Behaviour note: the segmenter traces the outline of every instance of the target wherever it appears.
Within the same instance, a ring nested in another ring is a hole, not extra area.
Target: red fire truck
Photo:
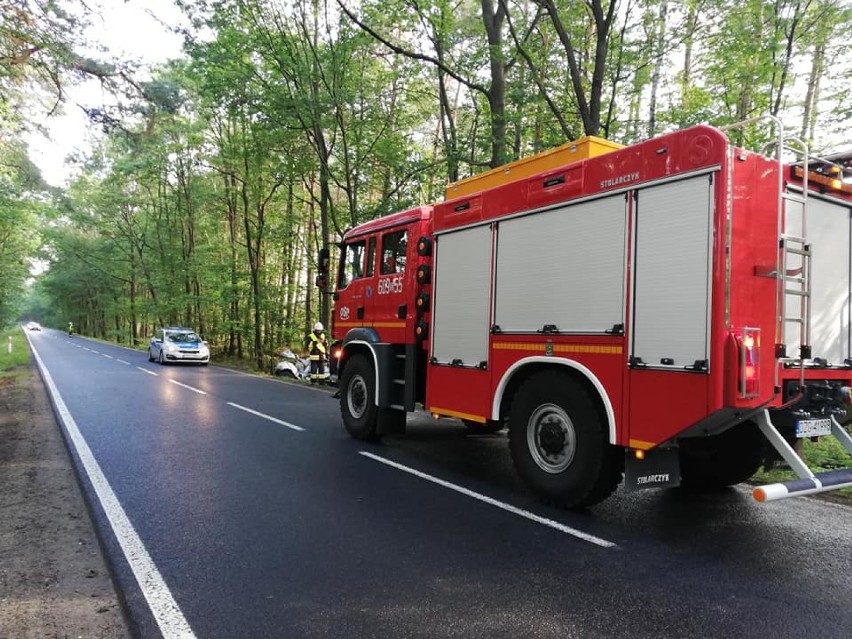
[[[420,404],[435,417],[459,418],[474,432],[493,432],[507,426],[511,455],[521,479],[548,502],[567,507],[583,507],[605,500],[623,480],[629,489],[683,485],[714,488],[746,481],[771,454],[784,460],[801,479],[756,488],[759,502],[852,486],[852,468],[814,474],[796,453],[796,439],[834,435],[852,455],[852,438],[842,425],[852,393],[852,299],[852,155],[781,162],[792,142],[773,118],[778,134],[771,157],[736,147],[728,138],[732,132],[701,125],[550,168],[520,178],[510,165],[446,201],[393,214],[352,228],[343,238],[334,296],[333,336],[339,343],[340,407],[345,428],[353,438],[365,440],[405,430],[406,414]]]

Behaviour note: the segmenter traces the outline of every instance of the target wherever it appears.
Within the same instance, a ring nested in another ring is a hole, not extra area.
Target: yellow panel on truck
[[[567,143],[543,152],[467,178],[448,185],[446,191],[446,200],[466,195],[522,178],[527,177],[578,161],[602,155],[623,148],[623,145],[593,136],[586,136],[575,141]]]

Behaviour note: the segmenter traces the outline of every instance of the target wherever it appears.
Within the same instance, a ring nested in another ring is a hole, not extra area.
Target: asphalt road
[[[804,498],[758,505],[744,487],[703,495],[677,490],[622,493],[586,512],[563,511],[542,505],[514,478],[504,434],[470,437],[457,421],[435,422],[423,415],[409,417],[408,434],[371,445],[351,440],[342,428],[336,401],[325,391],[210,366],[159,366],[141,353],[47,330],[29,334],[67,436],[120,590],[139,637],[233,638],[238,637],[774,637],[852,638],[852,508]]]

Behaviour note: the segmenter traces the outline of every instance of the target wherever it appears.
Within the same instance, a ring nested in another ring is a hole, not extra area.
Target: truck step
[[[753,492],[754,498],[760,502],[773,501],[789,497],[815,494],[852,486],[852,468],[847,468],[814,474],[792,447],[780,434],[770,420],[768,411],[764,410],[756,415],[757,425],[765,437],[798,476],[798,479],[756,487]],[[848,453],[852,456],[852,437],[832,415],[831,420],[831,433]]]
[[[847,487],[852,487],[852,468],[847,468],[817,474],[810,478],[803,478],[756,487],[753,492],[754,498],[760,502],[772,501],[789,497],[801,496],[825,492]]]

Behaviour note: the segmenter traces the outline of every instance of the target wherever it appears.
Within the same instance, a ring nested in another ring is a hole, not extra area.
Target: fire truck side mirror
[[[316,286],[322,289],[326,289],[328,282],[328,276],[330,268],[330,252],[328,247],[324,247],[318,252],[317,265],[317,269],[318,273],[315,280]]]

